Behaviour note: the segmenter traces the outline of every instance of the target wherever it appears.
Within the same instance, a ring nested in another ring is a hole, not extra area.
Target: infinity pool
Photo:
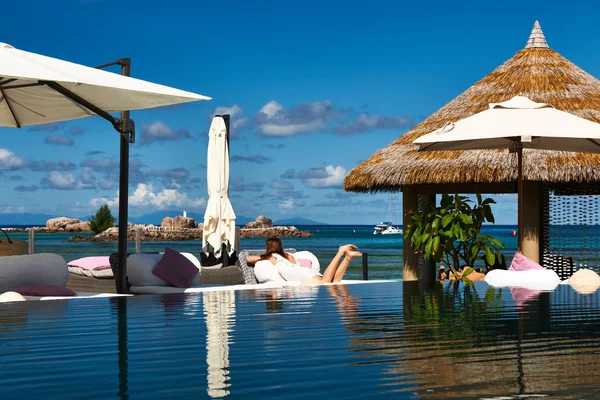
[[[577,399],[600,398],[600,301],[598,292],[581,296],[567,285],[558,287],[552,294],[493,289],[482,283],[472,287],[441,285],[425,286],[392,282],[311,288],[300,288],[102,299],[16,303],[0,305],[0,399],[144,399],[167,398],[190,399],[233,396],[254,399],[335,398],[486,399],[540,397]]]

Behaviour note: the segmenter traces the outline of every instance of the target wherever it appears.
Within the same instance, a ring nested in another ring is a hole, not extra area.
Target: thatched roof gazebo
[[[525,48],[415,127],[350,171],[344,182],[345,190],[359,192],[402,191],[404,210],[417,210],[419,194],[432,196],[437,193],[516,193],[517,163],[516,155],[506,150],[481,150],[457,151],[417,152],[417,146],[412,144],[416,138],[464,118],[485,110],[490,103],[503,102],[517,95],[527,96],[534,101],[548,103],[558,109],[600,123],[600,81],[581,69],[549,47],[540,26],[536,21]],[[540,211],[545,184],[574,186],[600,182],[600,155],[557,151],[524,150],[524,237],[522,243],[523,253],[539,261],[542,224]],[[416,279],[416,258],[405,244],[404,251],[405,260],[404,279]]]

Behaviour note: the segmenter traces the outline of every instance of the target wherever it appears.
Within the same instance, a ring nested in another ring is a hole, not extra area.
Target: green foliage
[[[425,258],[437,262],[444,262],[452,268],[456,277],[465,280],[472,270],[466,270],[459,274],[457,269],[464,264],[473,267],[480,254],[485,255],[487,264],[492,265],[501,258],[500,249],[505,248],[501,241],[480,232],[483,222],[495,222],[491,208],[491,204],[495,204],[494,200],[490,198],[482,199],[481,195],[477,194],[477,203],[470,200],[465,196],[444,194],[441,199],[440,206],[431,205],[423,213],[413,212],[410,216],[411,221],[408,225],[405,234],[405,240],[410,240],[412,248],[423,253]]]
[[[110,209],[106,203],[105,205],[101,206],[94,216],[90,217],[89,221],[89,226],[92,231],[97,234],[103,232],[109,228],[114,226],[115,222],[115,219],[111,213]]]

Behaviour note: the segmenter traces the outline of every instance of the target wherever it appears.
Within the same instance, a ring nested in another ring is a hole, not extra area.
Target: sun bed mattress
[[[73,274],[82,276],[87,277],[101,279],[113,279],[114,277],[113,273],[111,269],[95,270],[90,270],[77,267],[73,267],[69,266],[68,268],[68,272]]]

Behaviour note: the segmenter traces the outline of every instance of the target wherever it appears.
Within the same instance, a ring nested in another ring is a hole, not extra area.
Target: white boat
[[[402,234],[404,232],[397,227],[397,220],[393,202],[393,198],[390,193],[390,216],[393,216],[396,222],[396,226],[393,225],[392,222],[382,222],[374,227],[374,231],[373,234],[392,235],[398,234]]]
[[[403,232],[402,230],[394,226],[393,226],[391,222],[382,222],[380,223],[375,226],[373,234],[380,234],[384,235],[397,234],[402,234]]]

